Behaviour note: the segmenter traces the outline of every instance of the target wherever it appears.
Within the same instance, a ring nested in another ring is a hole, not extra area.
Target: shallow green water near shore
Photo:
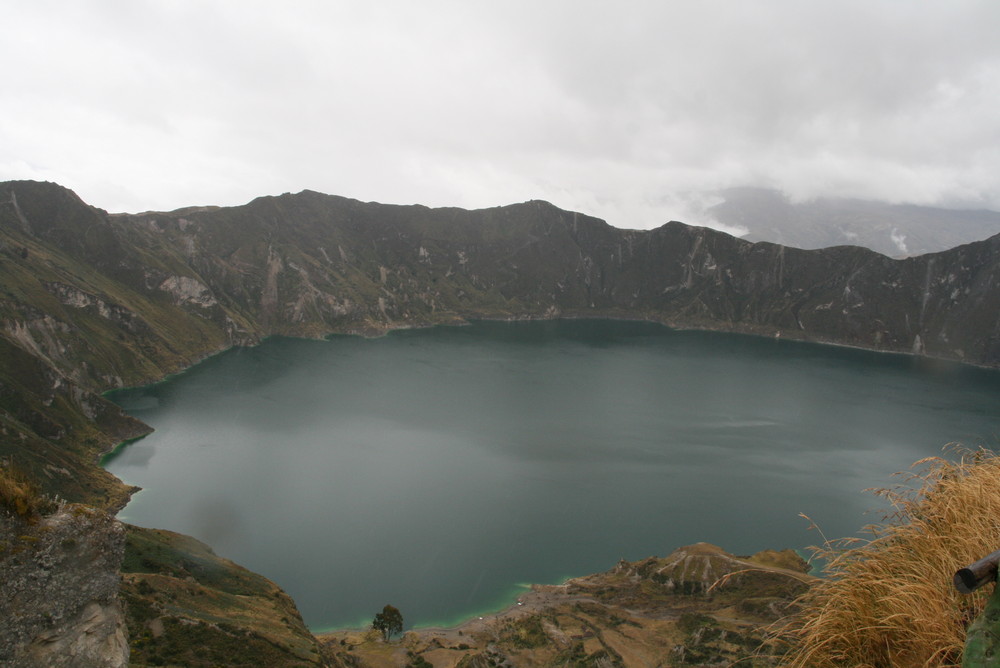
[[[233,349],[159,385],[119,392],[110,397],[157,431],[123,449],[104,464],[121,479],[144,488],[120,515],[129,522],[187,533],[211,544],[215,551],[271,578],[292,594],[313,629],[364,625],[388,602],[401,609],[408,626],[455,622],[511,603],[518,583],[547,582],[612,568],[619,558],[637,559],[703,540],[743,554],[767,548],[802,548],[822,540],[798,514],[807,513],[830,538],[852,534],[876,516],[864,514],[879,503],[862,489],[892,484],[891,474],[953,442],[993,445],[1000,430],[1000,373],[906,357],[716,333],[674,331],[644,322],[546,321],[398,331],[376,340],[339,336],[326,341],[273,338],[255,349]]]

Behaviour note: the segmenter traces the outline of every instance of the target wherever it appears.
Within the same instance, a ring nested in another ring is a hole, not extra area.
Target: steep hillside
[[[209,547],[192,538],[167,531],[126,526],[125,557],[122,567],[123,579],[121,595],[128,608],[127,621],[132,665],[181,665],[190,667],[228,665],[306,666],[325,665],[318,642],[307,629],[292,599],[272,582],[214,554]]]

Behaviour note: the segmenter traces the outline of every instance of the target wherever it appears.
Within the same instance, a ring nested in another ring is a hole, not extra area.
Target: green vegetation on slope
[[[122,596],[128,607],[128,626],[133,665],[232,666],[313,666],[322,664],[319,645],[304,624],[291,598],[270,581],[214,554],[209,547],[192,538],[171,532],[128,526],[123,573]]]

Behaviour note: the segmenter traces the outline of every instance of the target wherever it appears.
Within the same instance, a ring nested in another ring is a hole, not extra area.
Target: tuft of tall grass
[[[5,508],[20,517],[30,521],[35,519],[42,513],[49,508],[50,504],[46,499],[41,496],[38,486],[17,469],[12,467],[6,468],[0,466],[0,507]]]
[[[826,562],[825,577],[800,599],[801,613],[774,632],[779,645],[788,648],[781,665],[793,668],[848,666],[859,668],[904,668],[912,666],[960,666],[967,626],[983,608],[991,588],[969,595],[958,594],[951,583],[955,571],[1000,548],[1000,457],[987,449],[969,450],[952,445],[949,459],[934,457],[917,461],[909,472],[899,473],[904,482],[890,489],[872,490],[890,502],[891,509],[881,523],[869,525],[861,532],[869,537],[833,541],[812,550]]]

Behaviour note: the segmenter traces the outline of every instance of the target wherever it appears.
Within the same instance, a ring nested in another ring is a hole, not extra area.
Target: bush
[[[880,523],[864,528],[869,539],[846,539],[815,550],[827,562],[826,577],[800,599],[804,609],[790,624],[776,630],[777,638],[789,648],[781,664],[796,668],[838,666],[886,667],[955,665],[961,662],[966,626],[984,607],[987,593],[959,594],[951,584],[955,571],[1000,548],[1000,458],[988,450],[968,451],[954,449],[959,461],[931,458],[918,461],[902,486],[875,492],[890,501],[893,512]]]
[[[0,468],[0,506],[26,520],[34,520],[42,513],[51,510],[50,504],[40,493],[38,486],[25,475],[13,468]]]
[[[538,616],[531,616],[514,621],[503,637],[516,647],[529,649],[541,647],[547,644],[549,640],[541,620]]]
[[[698,629],[704,627],[711,627],[719,625],[713,617],[704,614],[693,612],[686,612],[681,614],[677,621],[677,628],[682,632],[689,635]]]

